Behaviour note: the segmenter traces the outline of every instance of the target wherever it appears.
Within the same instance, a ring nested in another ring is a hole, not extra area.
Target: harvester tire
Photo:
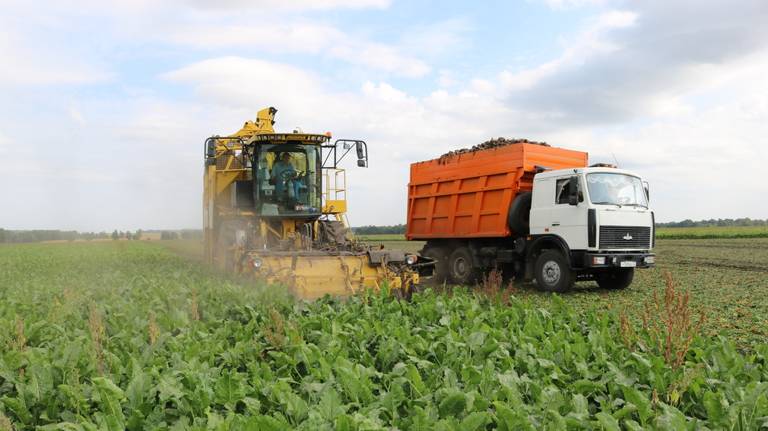
[[[617,269],[606,272],[602,272],[595,275],[595,278],[600,288],[614,290],[620,290],[626,288],[632,284],[634,273],[634,268],[624,268],[622,269]]]
[[[516,236],[524,236],[529,234],[530,228],[530,214],[532,198],[532,192],[520,192],[510,205],[508,217],[508,226]]]
[[[435,262],[432,279],[431,277],[430,282],[437,285],[441,285],[445,283],[449,276],[448,267],[448,256],[446,250],[442,247],[436,246],[438,247],[430,247],[424,250],[422,254],[423,256],[434,260]]]
[[[475,282],[478,274],[478,269],[475,264],[470,248],[462,246],[455,249],[450,255],[448,259],[448,270],[451,282],[458,285],[470,286]]]

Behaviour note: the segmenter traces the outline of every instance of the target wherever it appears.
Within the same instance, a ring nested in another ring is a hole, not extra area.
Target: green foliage
[[[19,430],[259,429],[350,430],[377,429],[451,430],[624,429],[757,429],[766,425],[768,410],[768,346],[755,346],[752,354],[742,355],[725,339],[697,339],[679,370],[667,367],[662,358],[640,348],[629,350],[618,335],[618,322],[613,313],[574,311],[567,302],[551,295],[547,307],[512,297],[507,305],[489,301],[460,288],[448,295],[430,291],[415,295],[412,303],[401,302],[381,293],[340,301],[327,298],[311,303],[295,303],[278,292],[219,276],[178,258],[162,248],[141,242],[110,241],[100,243],[29,245],[0,248],[0,420]]]
[[[768,238],[768,225],[763,224],[761,225],[732,225],[720,226],[716,225],[708,226],[682,227],[658,227],[656,233],[657,239],[709,239],[732,238]]]

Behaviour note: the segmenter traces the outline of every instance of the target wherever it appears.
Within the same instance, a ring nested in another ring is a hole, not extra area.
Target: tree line
[[[768,226],[768,219],[761,219],[741,218],[733,219],[729,218],[723,219],[718,219],[698,220],[696,221],[689,219],[678,221],[662,223],[656,223],[656,227],[717,227],[740,226]],[[406,230],[406,224],[400,224],[396,225],[389,225],[379,226],[371,225],[356,227],[352,229],[356,234],[363,235],[390,234],[404,234]]]
[[[107,239],[118,240],[136,240],[147,239],[145,234],[160,232],[160,239],[165,240],[181,239],[192,240],[202,240],[202,230],[196,229],[190,229],[159,231],[145,231],[140,229],[132,232],[119,230],[115,229],[112,233],[106,232],[85,232],[57,230],[9,230],[0,228],[0,243],[28,243],[48,241],[103,240]]]
[[[688,219],[676,222],[656,223],[656,226],[661,227],[719,227],[742,226],[768,226],[768,219],[758,219],[742,218],[732,219],[728,218],[726,219],[712,219],[695,221]]]

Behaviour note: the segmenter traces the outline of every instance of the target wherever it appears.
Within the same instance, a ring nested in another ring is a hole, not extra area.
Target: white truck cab
[[[591,167],[545,171],[535,174],[531,200],[529,241],[555,244],[556,247],[547,247],[531,256],[529,268],[533,273],[533,277],[541,288],[552,291],[565,291],[577,280],[595,279],[601,287],[613,289],[625,288],[631,284],[635,268],[645,268],[655,265],[655,255],[651,253],[654,243],[654,212],[650,209],[648,187],[641,177],[629,171],[610,167]]]

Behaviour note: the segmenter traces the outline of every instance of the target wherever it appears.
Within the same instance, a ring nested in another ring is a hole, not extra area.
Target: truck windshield
[[[638,206],[647,207],[648,205],[644,189],[640,178],[629,175],[614,173],[592,173],[587,175],[587,185],[590,201],[594,204],[609,204],[621,206]]]
[[[290,142],[283,144],[262,145],[258,152],[258,162],[256,176],[258,206],[262,215],[315,215],[320,213],[321,199],[319,155],[320,147],[316,145],[294,144]]]

